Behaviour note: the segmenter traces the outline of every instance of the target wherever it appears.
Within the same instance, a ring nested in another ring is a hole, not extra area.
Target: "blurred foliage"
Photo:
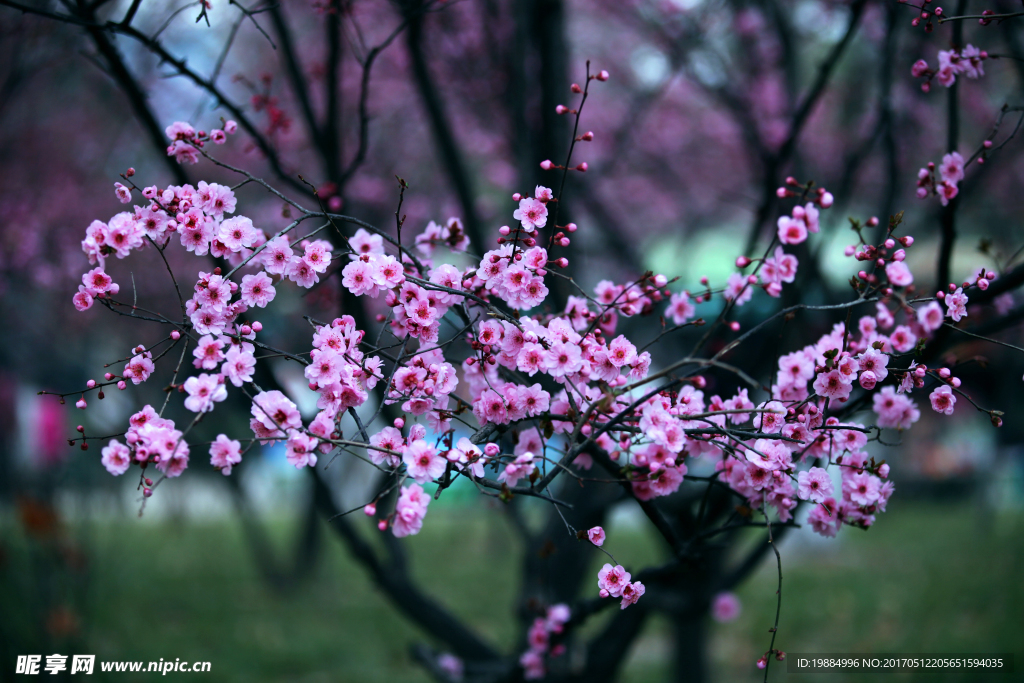
[[[168,519],[163,521],[88,522],[70,526],[64,534],[88,541],[92,551],[75,572],[89,581],[67,584],[51,613],[74,625],[74,630],[46,644],[62,654],[95,653],[98,659],[212,661],[212,681],[284,681],[409,682],[429,680],[408,654],[411,643],[430,639],[398,616],[336,543],[332,543],[312,579],[287,596],[270,593],[254,568],[237,522]],[[1024,548],[1017,540],[1024,531],[1024,513],[995,513],[966,502],[956,504],[897,504],[869,535],[850,530],[831,542],[791,537],[783,546],[784,598],[778,643],[788,652],[912,653],[1013,652],[1018,663],[1024,662],[1024,645],[1019,637],[1024,587],[1018,579]],[[495,512],[476,508],[439,510],[421,535],[408,539],[416,575],[437,597],[508,652],[515,642],[515,624],[507,618],[517,589],[516,538],[508,524],[494,523]],[[716,680],[759,681],[752,655],[766,648],[775,607],[775,566],[769,562],[740,591],[744,612],[737,622],[712,626],[711,654]],[[12,620],[36,594],[43,576],[31,566],[53,541],[6,516],[0,548],[0,621],[22,631],[3,635],[21,654],[35,652],[30,624]],[[662,681],[669,670],[671,641],[665,624],[655,619],[634,648],[624,681]],[[641,566],[659,553],[654,541],[623,522],[610,529],[607,548]],[[977,673],[960,672],[920,675],[885,674],[885,681],[978,681]],[[287,538],[291,524],[282,519],[271,528],[277,541]],[[828,677],[829,681],[878,680],[879,674]],[[774,664],[771,681],[789,680],[782,665]],[[119,673],[117,681],[149,679]],[[594,552],[594,573],[605,556]],[[764,533],[752,532],[750,542],[763,541]],[[455,548],[464,560],[449,561]]]

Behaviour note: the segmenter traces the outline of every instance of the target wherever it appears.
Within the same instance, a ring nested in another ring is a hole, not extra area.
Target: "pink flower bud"
[[[172,330],[169,336],[170,336],[171,339],[176,341],[180,339],[180,332],[177,330]]]
[[[87,406],[87,404],[84,398],[84,397],[75,402],[76,408],[84,410]]]
[[[492,457],[497,456],[500,452],[500,447],[496,443],[490,442],[485,445],[484,452],[487,456]]]
[[[734,332],[738,332],[739,331],[741,327],[739,322],[737,321],[732,321],[729,325],[730,329]]]
[[[576,170],[582,172],[583,172],[587,171],[588,167],[588,166],[587,162],[581,162],[581,163],[577,165]]]
[[[246,336],[252,333],[252,331],[253,331],[251,326],[246,324],[241,327],[240,332],[241,336]]]
[[[375,504],[371,503],[364,506],[363,510],[366,515],[371,517],[376,515],[376,508]]]
[[[403,429],[405,425],[405,420],[401,417],[397,417],[393,422],[394,428],[399,430]]]
[[[895,246],[895,241],[891,237],[884,242],[886,248],[891,249]]]
[[[121,380],[117,382],[117,388],[122,391],[126,389],[126,382],[123,380]]]
[[[568,110],[568,108],[563,105],[559,104],[560,105],[557,105],[555,109],[557,114],[561,115],[565,114]]]
[[[989,280],[984,278],[980,278],[977,282],[977,286],[983,291],[988,289],[989,285]]]
[[[739,268],[745,268],[751,263],[751,259],[745,256],[741,256],[736,259],[736,266]]]
[[[522,194],[517,192],[512,195],[512,197],[513,201],[518,202],[522,199]]]
[[[661,288],[666,286],[668,282],[668,278],[662,274],[657,274],[654,278],[654,283],[656,287]]]
[[[97,385],[96,384],[95,380],[91,379],[86,382],[86,384],[87,388],[91,389],[95,387]]]
[[[578,229],[576,224],[574,223],[568,223],[565,227],[568,232],[572,233],[576,231]]]
[[[954,377],[950,379],[950,384],[954,387],[959,388],[961,385],[961,381],[958,377]]]
[[[577,83],[573,83],[571,86],[571,91],[576,94],[578,94],[582,93],[582,88]]]
[[[828,192],[824,192],[819,199],[819,203],[822,208],[830,208],[834,202],[834,198],[832,194]]]
[[[859,382],[862,388],[866,390],[870,390],[874,388],[877,382],[877,379],[875,373],[871,371],[866,371],[860,374]]]
[[[148,498],[152,496],[153,492],[151,488],[147,487],[144,487],[143,492],[144,497]]]
[[[756,664],[758,669],[765,669],[767,666],[767,662],[766,658],[762,657],[763,658],[758,659]]]
[[[380,531],[383,532],[387,530],[388,526],[388,522],[386,520],[382,520],[380,521],[379,521],[377,526]]]
[[[899,249],[894,252],[893,257],[893,261],[901,261],[905,260],[906,254],[905,250]]]
[[[84,434],[84,426],[80,425],[79,424],[76,428],[76,432],[77,431]]]
[[[549,160],[545,160],[541,162],[540,167],[544,170],[549,170],[555,165]]]
[[[596,76],[597,80],[604,82],[609,79],[609,72],[605,70],[601,70]]]
[[[595,526],[587,531],[588,538],[594,545],[599,547],[603,545],[606,537],[605,532],[601,526]]]
[[[588,131],[582,135],[581,139],[585,141],[592,141],[594,137],[594,133],[592,131]]]

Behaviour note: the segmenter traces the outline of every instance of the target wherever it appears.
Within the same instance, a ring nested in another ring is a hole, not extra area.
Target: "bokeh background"
[[[613,76],[593,89],[582,123],[596,138],[578,151],[590,170],[570,178],[564,212],[578,224],[571,272],[585,287],[654,269],[694,288],[700,276],[724,280],[737,253],[760,253],[778,213],[773,191],[787,174],[828,187],[838,201],[801,257],[800,295],[813,302],[844,301],[853,267],[841,251],[856,240],[846,220],[905,211],[915,272],[933,278],[940,233],[938,201],[915,198],[916,170],[956,146],[968,157],[991,131],[1004,104],[1024,105],[1024,36],[1013,20],[983,28],[965,21],[960,40],[989,50],[985,78],[957,83],[956,135],[950,134],[949,91],[936,84],[926,94],[909,67],[952,45],[952,26],[911,27],[914,10],[894,2],[655,0],[465,0],[447,3],[289,0],[240,6],[217,0],[202,17],[196,3],[150,1],[24,2],[28,7],[94,24],[121,20],[137,5],[131,24],[184,64],[161,59],[152,45],[112,31],[92,30],[0,5],[0,459],[0,680],[12,679],[16,654],[93,653],[105,660],[210,660],[213,681],[428,681],[409,648],[432,638],[406,623],[347,555],[313,507],[310,481],[272,449],[252,453],[229,480],[195,460],[187,475],[164,486],[141,514],[136,488],[102,470],[99,452],[66,445],[79,423],[91,434],[118,433],[134,406],[160,399],[159,385],[109,393],[84,414],[37,391],[70,391],[139,344],[162,335],[95,309],[78,315],[70,301],[87,263],[78,246],[88,223],[121,211],[111,184],[131,165],[141,185],[231,180],[220,168],[178,166],[163,155],[162,127],[181,119],[209,129],[240,113],[252,125],[215,152],[300,197],[297,173],[314,182],[331,206],[379,225],[393,225],[399,175],[410,184],[403,207],[412,230],[459,215],[478,246],[510,219],[512,192],[551,182],[537,162],[563,159],[571,131],[554,106],[570,102],[569,83],[583,81],[586,59]],[[1006,411],[1001,430],[961,401],[954,416],[940,419],[927,409],[905,444],[882,449],[898,488],[888,510],[868,533],[847,528],[831,541],[800,530],[782,542],[785,582],[778,646],[790,652],[1014,652],[1023,668],[1021,563],[1024,559],[1024,439],[1020,422],[1023,358],[1003,347],[960,338],[951,350],[968,362],[958,373],[980,404]],[[407,541],[415,576],[442,602],[512,654],[520,633],[512,615],[524,547],[508,515],[470,491],[453,490],[432,505],[424,533]],[[962,183],[954,280],[983,266],[1009,273],[1020,261],[1024,157],[1015,138]],[[752,680],[774,616],[776,569],[765,565],[738,591],[743,613],[732,623],[707,622],[711,680]],[[666,620],[655,616],[632,647],[622,680],[649,681],[677,678],[688,654]],[[273,343],[294,349],[309,345],[302,313],[329,318],[342,306],[337,280],[307,296],[285,293],[265,323]],[[617,555],[641,567],[661,551],[636,510],[623,503],[607,526]],[[151,276],[152,252],[111,266],[116,282],[137,284],[139,297],[157,308],[171,302],[166,282]],[[357,467],[339,461],[325,473],[341,508],[359,505],[367,480]],[[247,187],[239,192],[241,210],[269,232],[288,223],[280,204]],[[803,346],[837,321],[807,317],[779,343]],[[1013,293],[997,338],[1020,346],[1020,293]],[[245,430],[245,409],[220,415],[210,431]],[[750,321],[773,311],[779,302],[760,296],[743,311]],[[283,365],[277,380],[302,396],[302,375]],[[657,322],[626,322],[629,335],[654,337]],[[767,377],[772,365],[764,350],[744,360]],[[1010,3],[959,2],[964,10],[1013,9]],[[974,674],[946,673],[927,680],[986,680]],[[676,342],[663,342],[654,356],[670,359]],[[1016,113],[1004,121],[999,140],[1014,131]],[[541,510],[526,505],[525,523],[540,520]],[[183,71],[213,84],[223,102]],[[364,94],[362,75],[370,57],[373,69]]]

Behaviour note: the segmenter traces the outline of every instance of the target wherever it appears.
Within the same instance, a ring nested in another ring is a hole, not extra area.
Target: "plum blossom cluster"
[[[912,77],[925,79],[920,86],[924,92],[929,92],[933,79],[943,86],[949,88],[956,82],[957,75],[962,75],[970,79],[977,79],[984,75],[984,67],[983,62],[990,57],[987,52],[969,44],[960,51],[954,49],[938,51],[938,63],[936,68],[931,68],[925,60],[919,60],[913,64],[911,71]]]
[[[165,128],[165,133],[171,142],[167,149],[167,156],[172,157],[179,163],[194,164],[198,163],[200,155],[199,151],[208,141],[221,146],[226,142],[226,136],[235,133],[238,127],[236,121],[228,120],[223,122],[222,128],[214,129],[208,132],[201,130],[197,130],[190,124],[186,122],[176,122]]]
[[[528,650],[521,655],[519,662],[524,671],[524,678],[528,680],[535,680],[544,678],[546,674],[545,657],[558,657],[565,654],[566,649],[564,644],[557,642],[558,638],[564,631],[565,625],[571,619],[571,611],[568,605],[562,604],[556,604],[548,607],[542,617],[535,618],[527,633],[527,638],[529,646]]]
[[[129,418],[129,427],[125,434],[125,443],[112,438],[108,445],[102,449],[101,462],[108,472],[116,476],[126,473],[133,464],[140,466],[143,473],[151,465],[168,477],[177,477],[188,467],[190,448],[181,430],[177,430],[173,421],[159,416],[152,406],[147,405]],[[153,482],[150,478],[144,477],[144,495],[151,495]]]
[[[922,199],[931,196],[938,196],[942,205],[945,206],[959,194],[958,184],[965,176],[965,160],[959,152],[954,151],[943,156],[941,163],[937,168],[933,162],[929,162],[926,167],[919,170],[917,181],[917,196]]]

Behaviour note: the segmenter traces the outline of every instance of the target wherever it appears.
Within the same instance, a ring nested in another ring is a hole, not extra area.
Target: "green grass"
[[[62,654],[95,653],[98,660],[188,659],[212,662],[213,674],[202,678],[220,681],[428,681],[408,655],[409,643],[430,640],[400,618],[331,536],[313,577],[292,593],[280,596],[268,590],[255,569],[237,522],[202,523],[175,521],[138,523],[134,520],[70,529],[61,542],[32,540],[7,519],[0,551],[0,635],[8,637],[8,652],[40,642],[46,615],[35,614],[40,605],[68,605],[75,615],[73,634],[46,643]],[[836,543],[783,545],[784,597],[777,646],[789,652],[909,653],[1014,652],[1018,667],[1024,666],[1024,641],[1021,637],[1024,591],[1019,575],[1024,562],[1024,515],[983,515],[968,507],[905,505],[895,507],[868,533],[845,528]],[[433,509],[423,533],[406,542],[418,576],[435,596],[506,651],[516,639],[510,607],[516,590],[519,560],[511,531],[494,513],[474,506],[455,510]],[[759,681],[753,662],[768,647],[768,627],[774,622],[776,571],[773,563],[764,567],[739,591],[745,610],[737,622],[711,627],[710,655],[718,681]],[[670,643],[663,623],[655,619],[637,642],[626,677],[630,682],[667,680]],[[655,555],[655,544],[641,533],[612,529],[609,542],[619,560],[636,567]],[[794,675],[793,681],[917,680],[904,674],[849,675]],[[289,538],[290,525],[282,522],[270,530],[283,551]],[[919,678],[923,680],[990,680],[962,673]],[[774,664],[771,681],[786,680],[785,665]],[[116,680],[153,680],[153,676],[118,674]],[[84,564],[70,551],[77,546],[84,551]]]

